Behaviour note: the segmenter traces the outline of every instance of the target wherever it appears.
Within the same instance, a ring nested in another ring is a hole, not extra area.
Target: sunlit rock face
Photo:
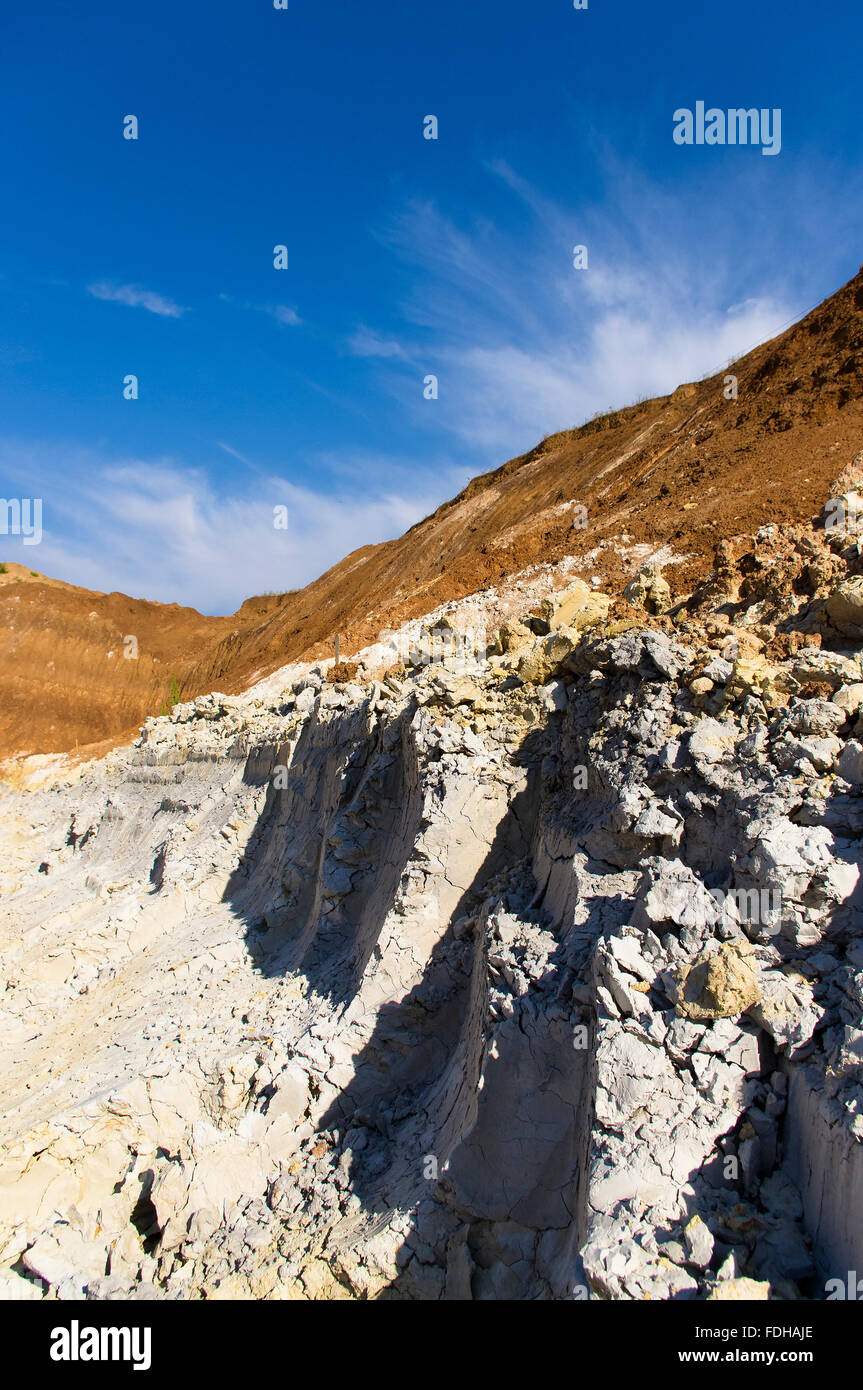
[[[858,573],[859,559],[820,531],[776,529],[721,559],[710,582],[667,614],[653,601],[623,623],[576,584],[475,650],[465,643],[373,676],[359,653],[343,683],[312,666],[239,694],[206,696],[147,723],[136,743],[76,770],[56,768],[3,795],[0,1297],[537,1299],[813,1298],[862,1261],[863,937],[857,847],[862,826],[859,647],[831,622],[827,596]],[[824,582],[808,588],[793,577],[813,565]],[[760,578],[745,594],[735,568]]]

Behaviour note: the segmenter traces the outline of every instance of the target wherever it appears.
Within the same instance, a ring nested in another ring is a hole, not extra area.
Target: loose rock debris
[[[336,1299],[722,1299],[823,1297],[824,1279],[863,1258],[863,932],[858,844],[863,821],[863,561],[856,543],[819,527],[785,526],[722,543],[713,577],[673,609],[655,567],[632,592],[629,617],[615,617],[606,598],[580,582],[495,633],[480,654],[371,672],[361,658],[334,673],[327,663],[238,696],[208,695],[147,722],[135,744],[75,771],[51,768],[33,790],[4,791],[0,1205],[0,1296],[9,1298]]]

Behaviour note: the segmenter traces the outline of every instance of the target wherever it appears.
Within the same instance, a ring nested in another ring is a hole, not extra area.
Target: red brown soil
[[[0,757],[24,753],[75,752],[96,757],[133,734],[143,720],[169,704],[175,677],[182,692],[188,693],[190,675],[203,655],[231,635],[239,623],[255,628],[285,596],[249,600],[235,616],[208,618],[190,608],[135,599],[119,593],[101,594],[43,576],[9,561],[0,575]],[[126,636],[137,638],[138,659],[124,657]]]
[[[821,510],[834,480],[863,447],[863,269],[848,284],[780,336],[757,348],[714,377],[548,437],[537,448],[472,481],[464,491],[398,539],[355,551],[301,591],[249,600],[230,618],[205,618],[194,610],[72,588],[11,565],[0,579],[0,753],[70,751],[105,739],[119,742],[148,715],[159,712],[176,675],[183,699],[215,689],[233,693],[287,662],[331,656],[336,632],[346,656],[375,640],[381,630],[503,580],[528,566],[585,554],[624,536],[655,549],[667,544],[686,560],[665,572],[675,594],[687,593],[711,571],[718,541],[773,523],[808,520]],[[608,592],[619,593],[635,569],[608,544],[589,565]],[[139,661],[124,661],[122,637],[137,634]],[[588,508],[588,528],[573,530],[574,503]],[[723,391],[729,371],[738,378],[738,400],[726,400]]]

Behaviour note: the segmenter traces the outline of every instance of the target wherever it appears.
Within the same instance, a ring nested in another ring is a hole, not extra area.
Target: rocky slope
[[[59,586],[13,566],[0,580],[0,755],[68,751],[101,740],[120,741],[144,716],[160,711],[176,676],[185,699],[217,688],[235,693],[287,662],[329,658],[337,632],[348,656],[374,641],[381,629],[420,617],[442,604],[503,583],[527,568],[573,558],[612,595],[619,595],[647,553],[680,560],[668,577],[675,595],[684,595],[709,572],[715,543],[766,524],[807,520],[818,511],[841,461],[857,453],[863,433],[863,271],[793,327],[704,381],[681,385],[669,396],[648,400],[547,438],[534,450],[473,481],[464,491],[397,540],[357,550],[299,593],[250,600],[231,618],[207,619],[191,610]],[[138,635],[139,659],[119,661],[128,634]]]
[[[553,561],[437,609],[338,670],[330,662],[283,668],[242,695],[206,695],[148,723],[134,745],[2,792],[3,1130],[0,1154],[0,1289],[6,1297],[538,1299],[817,1298],[863,1258],[863,945],[858,842],[863,820],[863,563],[855,534],[821,525],[775,524],[721,544],[706,580],[676,605],[660,573],[648,567],[616,603]],[[834,491],[857,483],[858,459]]]

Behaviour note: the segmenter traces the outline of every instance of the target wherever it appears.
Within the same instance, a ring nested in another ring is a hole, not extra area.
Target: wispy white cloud
[[[296,310],[288,306],[282,305],[275,305],[271,306],[264,306],[264,312],[270,313],[279,323],[290,326],[294,326],[299,325],[302,321]]]
[[[402,345],[396,339],[384,337],[375,331],[361,325],[348,340],[347,346],[352,355],[363,358],[406,359],[408,355]]]
[[[449,496],[455,475],[417,476],[404,460],[364,457],[353,468],[343,456],[341,472],[316,489],[254,464],[230,446],[221,447],[255,471],[219,486],[201,469],[186,467],[175,458],[109,460],[89,450],[25,444],[0,440],[0,465],[8,491],[43,498],[43,539],[39,547],[21,548],[20,538],[2,536],[2,559],[19,559],[45,573],[85,587],[192,605],[205,612],[233,612],[247,596],[264,591],[300,588],[357,547],[398,536]],[[288,508],[288,530],[275,529],[275,507]]]
[[[220,300],[245,311],[263,314],[273,318],[279,323],[288,326],[296,326],[301,324],[302,320],[295,309],[287,305],[268,303],[257,303],[238,299],[226,293],[219,294]]]
[[[239,464],[226,483],[177,459],[110,459],[91,450],[10,444],[0,459],[6,491],[44,498],[42,545],[21,557],[41,570],[83,585],[192,604],[206,611],[231,611],[254,591],[301,587],[354,548],[399,534],[463,485],[469,475],[523,451],[549,432],[715,371],[775,333],[841,281],[842,259],[863,208],[862,183],[825,172],[783,184],[784,203],[795,208],[795,222],[783,225],[776,185],[750,163],[738,177],[656,186],[630,170],[608,165],[604,196],[596,204],[546,196],[505,161],[487,166],[500,194],[513,202],[500,221],[456,218],[428,199],[408,202],[380,234],[409,270],[401,323],[363,324],[339,344],[368,362],[381,390],[359,401],[304,376],[302,384],[377,423],[383,418],[378,396],[394,396],[423,441],[418,459],[335,448],[317,457],[313,488],[250,458],[237,435],[217,446]],[[96,285],[89,292],[174,318],[183,308],[136,286]],[[301,321],[293,307],[234,299],[225,293],[223,301],[291,327]],[[424,400],[421,379],[431,371],[440,378],[439,400]],[[572,247],[588,245],[589,270],[572,268]],[[291,514],[288,531],[275,530],[272,509],[282,504]],[[829,227],[823,223],[823,206],[832,208]]]
[[[232,446],[222,441],[215,441],[217,447],[221,449],[230,456],[234,458],[248,468],[256,472],[262,472],[259,466],[250,460],[244,455]]]
[[[130,307],[141,307],[156,315],[178,319],[186,311],[184,307],[159,294],[136,285],[117,285],[106,282],[99,282],[88,286],[88,293],[97,299],[125,304]]]
[[[502,159],[486,165],[487,172],[514,200],[502,221],[454,219],[433,201],[416,199],[399,208],[378,236],[414,271],[404,303],[399,355],[379,363],[380,384],[427,426],[430,418],[469,445],[478,461],[514,456],[552,430],[574,426],[601,410],[619,407],[709,374],[778,332],[817,301],[823,259],[780,253],[775,205],[782,196],[804,210],[814,202],[811,170],[779,192],[748,166],[717,179],[705,174],[702,186],[655,183],[605,157],[603,198],[595,203],[549,198]],[[439,400],[427,403],[417,389],[417,365],[439,377]],[[391,341],[393,330],[363,329],[367,344]],[[573,268],[573,248],[588,247],[588,269]],[[852,201],[861,211],[861,189],[855,189]]]

